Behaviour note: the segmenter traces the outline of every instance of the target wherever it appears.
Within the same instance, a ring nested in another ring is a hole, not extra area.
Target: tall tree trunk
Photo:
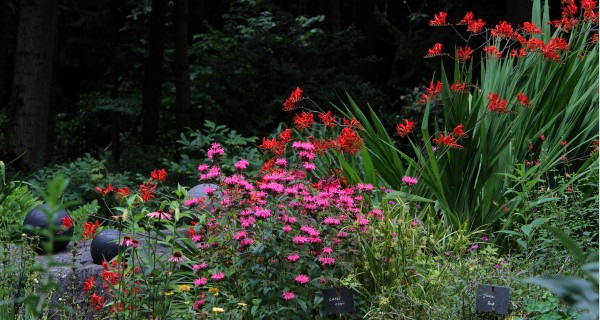
[[[150,22],[149,47],[149,53],[146,61],[142,102],[142,144],[150,144],[155,142],[157,136],[161,107],[161,102],[162,72],[165,38],[165,25],[167,6],[167,0],[152,0],[152,12]]]
[[[326,13],[326,22],[328,27],[330,31],[334,32],[338,32],[342,30],[342,23],[340,7],[340,0],[327,0],[326,3],[327,8]]]
[[[189,71],[188,46],[188,0],[174,0],[174,35],[175,49],[173,65],[174,80],[176,91],[175,109],[177,126],[177,136],[184,132],[185,128],[190,127],[191,123],[190,117],[191,105]]]
[[[17,155],[23,155],[18,162],[24,169],[32,169],[43,165],[48,161],[53,145],[55,118],[57,31],[57,0],[23,0],[21,2],[15,59],[14,77],[11,98],[11,103],[14,108],[14,114],[9,142],[11,150]]]

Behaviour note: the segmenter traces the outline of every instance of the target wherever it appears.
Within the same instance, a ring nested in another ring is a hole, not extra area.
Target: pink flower
[[[292,254],[290,254],[287,258],[289,261],[294,262],[298,261],[300,257],[298,254],[294,253]]]
[[[243,239],[240,243],[241,246],[244,247],[249,246],[255,241],[251,238],[247,238]]]
[[[309,241],[308,240],[306,237],[302,236],[295,236],[293,240],[295,242],[293,243],[299,244],[303,244]]]
[[[196,272],[200,270],[202,270],[206,268],[208,266],[206,262],[204,262],[198,265],[193,265],[193,269],[195,273]]]
[[[240,160],[234,164],[234,167],[238,170],[243,170],[247,168],[249,164],[249,161],[245,159],[242,159]]]
[[[187,258],[179,251],[175,251],[171,257],[167,260],[170,262],[178,263],[187,260]]]
[[[335,263],[335,259],[331,257],[319,257],[319,260],[323,266],[329,265],[333,265]]]
[[[226,276],[222,273],[216,273],[218,274],[213,274],[211,275],[211,279],[217,282],[221,281]]]
[[[306,275],[302,274],[298,274],[295,278],[295,281],[299,284],[305,284],[309,282],[310,280],[310,278]]]
[[[291,232],[292,228],[290,225],[286,225],[283,227],[283,231],[286,233],[287,233]]]
[[[409,176],[405,176],[402,178],[402,182],[406,185],[410,187],[415,185],[418,183],[418,179],[415,177],[414,178]]]
[[[247,236],[247,233],[245,231],[241,231],[237,233],[232,237],[236,240],[239,241]]]
[[[198,278],[194,280],[194,285],[197,286],[202,286],[206,284],[207,283],[207,279],[204,277],[200,278]]]
[[[286,167],[287,163],[287,160],[284,158],[278,158],[275,162],[276,165],[280,167]]]
[[[197,170],[201,173],[205,172],[209,169],[209,165],[207,164],[202,164],[198,166]]]
[[[324,247],[322,250],[322,254],[331,254],[333,251],[334,250],[330,247]]]
[[[209,149],[208,152],[208,158],[212,160],[214,159],[212,158],[218,158],[218,157],[223,155],[224,153],[224,151],[220,144],[216,143],[213,143]]]
[[[147,217],[155,219],[164,220],[172,220],[172,215],[169,214],[162,211],[155,211],[157,212],[153,212],[146,214]]]
[[[289,291],[285,292],[284,291],[283,295],[282,295],[285,300],[288,301],[294,298],[295,296],[295,294],[293,292]]]
[[[335,218],[330,217],[326,217],[324,220],[324,224],[327,225],[338,225],[340,224],[340,220]]]

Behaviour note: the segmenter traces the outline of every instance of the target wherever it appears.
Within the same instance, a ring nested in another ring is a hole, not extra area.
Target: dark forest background
[[[291,115],[282,111],[282,102],[297,85],[311,98],[326,109],[347,92],[362,106],[371,105],[390,128],[405,114],[412,112],[413,100],[439,69],[439,59],[426,61],[422,58],[435,41],[453,49],[456,35],[449,28],[430,28],[427,23],[439,11],[448,11],[448,21],[459,21],[468,10],[485,20],[490,28],[503,19],[516,24],[529,20],[532,1],[522,0],[489,1],[313,0],[296,1],[272,0],[101,0],[89,1],[67,0],[0,0],[0,158],[17,170],[29,172],[51,164],[69,162],[85,154],[104,159],[116,170],[144,170],[160,164],[161,159],[177,159],[177,140],[184,134],[203,128],[206,120],[225,125],[245,136],[265,136],[273,132],[279,124],[290,120]],[[550,2],[552,14],[559,14],[560,1]]]

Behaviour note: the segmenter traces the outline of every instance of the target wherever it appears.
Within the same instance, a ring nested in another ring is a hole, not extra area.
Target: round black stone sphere
[[[111,229],[105,229],[96,235],[92,241],[90,250],[93,262],[96,264],[101,265],[104,260],[109,261],[116,257],[122,248],[119,243],[121,237],[121,233],[119,230]]]
[[[44,254],[47,246],[48,238],[39,231],[50,228],[50,225],[47,212],[51,212],[49,206],[45,204],[41,204],[28,212],[24,220],[23,232],[31,237],[36,235],[40,237],[40,242],[35,250],[39,253]],[[66,229],[61,225],[64,218],[70,217],[66,210],[63,209],[53,213],[52,216],[55,226],[55,230],[53,234],[52,253],[60,252],[68,245],[72,237],[74,229],[73,226]]]

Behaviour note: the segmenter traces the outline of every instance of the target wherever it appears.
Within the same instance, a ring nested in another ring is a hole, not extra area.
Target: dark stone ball
[[[94,263],[100,265],[104,260],[109,261],[116,257],[123,248],[119,243],[121,237],[121,233],[119,230],[111,229],[105,229],[96,235],[92,241],[91,244],[90,252]]]
[[[23,232],[30,237],[37,235],[41,238],[36,251],[41,254],[46,254],[45,249],[49,240],[47,236],[43,235],[40,231],[50,227],[48,216],[50,210],[49,206],[45,204],[41,204],[28,212],[23,223]],[[52,253],[56,253],[65,249],[71,240],[75,228],[72,226],[66,229],[61,225],[64,218],[70,217],[66,210],[63,209],[53,213],[52,216],[55,226],[55,230],[53,234]]]

